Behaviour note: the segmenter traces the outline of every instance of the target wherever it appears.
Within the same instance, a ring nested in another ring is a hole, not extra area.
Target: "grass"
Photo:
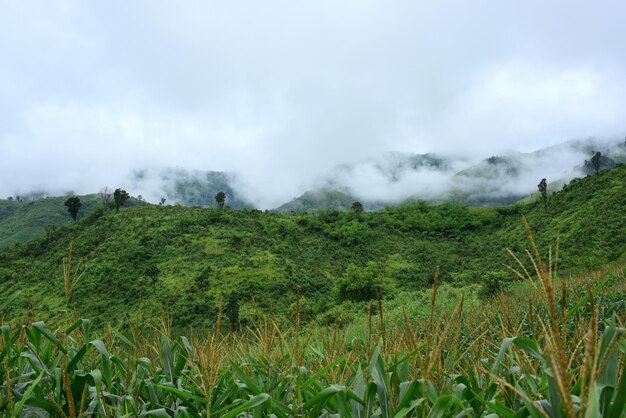
[[[625,265],[614,265],[598,272],[562,280],[558,276],[558,245],[544,253],[540,252],[526,223],[530,249],[522,256],[513,254],[511,268],[524,282],[480,306],[467,306],[463,297],[450,309],[438,304],[441,287],[436,273],[430,297],[428,315],[389,315],[380,297],[371,304],[367,315],[348,327],[303,327],[300,323],[300,296],[296,295],[296,309],[291,326],[282,325],[272,316],[259,313],[255,324],[238,333],[228,332],[223,324],[221,307],[213,330],[202,336],[191,330],[185,335],[173,336],[169,321],[165,318],[161,328],[148,332],[130,324],[124,331],[107,327],[96,336],[90,321],[80,319],[64,329],[53,332],[42,321],[18,326],[1,325],[0,374],[5,377],[0,389],[0,413],[10,416],[29,415],[71,417],[85,416],[280,417],[302,416],[311,417],[614,417],[625,417],[626,387],[626,343],[624,324]]]

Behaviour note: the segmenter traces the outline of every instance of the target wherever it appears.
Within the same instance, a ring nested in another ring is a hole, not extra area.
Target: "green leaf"
[[[579,302],[567,311],[565,319],[569,319],[573,315],[584,305],[590,300],[590,296],[588,292]],[[599,283],[592,289],[591,294],[596,294],[603,288],[607,285],[612,278],[611,274],[607,276],[603,281]]]
[[[104,344],[101,340],[94,340],[89,343],[92,345],[98,350],[101,356],[102,369],[101,373],[105,383],[110,386],[112,383],[112,368],[110,356]]]
[[[165,418],[171,418],[169,414],[167,412],[165,408],[158,408],[160,409],[156,409],[142,412],[140,415],[142,417],[146,417]]]
[[[367,386],[366,395],[366,410],[365,417],[373,416],[376,407],[376,403],[377,385],[373,382],[369,382]]]
[[[374,352],[370,365],[369,370],[373,380],[376,385],[379,401],[383,418],[387,418],[390,417],[389,393],[390,393],[386,369],[378,348]]]
[[[590,408],[586,411],[585,418],[602,418],[600,407],[600,400],[602,388],[601,385],[595,384],[592,390]]]
[[[161,385],[157,384],[156,387],[166,391],[174,394],[181,399],[186,400],[193,400],[205,404],[207,403],[207,399],[197,396],[189,392],[184,391],[176,388],[172,386],[165,385]]]
[[[424,402],[424,398],[420,398],[413,401],[409,406],[401,408],[394,416],[393,418],[402,418],[413,411],[420,405]]]
[[[503,360],[507,350],[508,350],[510,346],[513,342],[515,338],[505,338],[502,343],[498,354],[491,369],[491,374],[497,375],[498,374],[498,370]]]
[[[260,390],[256,385],[238,366],[231,362],[231,366],[233,370],[239,379],[246,385],[248,389],[253,395],[257,395],[262,394]]]
[[[622,364],[621,377],[619,382],[617,388],[612,404],[607,414],[607,418],[618,418],[623,415],[623,412],[626,408],[626,361],[622,359]]]
[[[174,378],[174,368],[172,364],[172,356],[171,347],[168,338],[162,334],[161,337],[161,357],[163,370],[167,377],[169,382],[173,382]]]
[[[420,387],[419,383],[417,381],[411,381],[403,392],[401,391],[402,395],[401,399],[398,405],[398,408],[401,409],[409,407],[410,404],[415,402],[414,398],[415,394],[419,391]],[[406,383],[408,382],[403,382]]]
[[[270,395],[263,393],[253,397],[249,400],[245,402],[241,405],[233,409],[223,416],[223,418],[231,418],[235,417],[240,413],[244,411],[258,406],[264,403],[270,399]]]
[[[83,358],[86,353],[88,349],[88,345],[83,345],[79,351],[74,355],[68,364],[66,369],[68,373],[71,373],[76,367],[78,363]]]
[[[439,397],[433,406],[427,418],[439,418],[444,417],[447,411],[456,401],[455,397],[452,395],[446,395]]]
[[[518,337],[513,340],[513,343],[527,353],[543,362],[547,361],[545,356],[541,351],[536,341],[529,338],[522,338]]]
[[[57,406],[53,403],[43,398],[37,397],[29,397],[25,403],[26,405],[42,409],[50,413],[55,413],[58,411]]]
[[[44,374],[43,370],[37,378],[33,381],[20,400],[14,407],[14,416],[20,416],[21,412],[30,396],[34,390],[37,385],[38,385]]]
[[[328,399],[337,393],[341,392],[346,390],[345,386],[335,385],[333,384],[315,395],[304,404],[304,408],[307,410],[313,406],[317,406],[321,409]]]
[[[115,330],[113,332],[115,336],[127,346],[133,349],[136,349],[136,345],[127,337],[119,331]]]
[[[316,373],[309,377],[303,384],[303,386],[308,386],[313,382],[318,380],[320,376],[321,376],[341,362],[345,360],[345,358],[344,357],[340,357],[335,360],[316,372]]]
[[[36,329],[40,333],[43,335],[50,341],[57,346],[57,347],[62,353],[67,354],[67,350],[65,348],[60,342],[46,327],[44,322],[40,321],[32,324],[32,328]]]
[[[86,343],[89,339],[90,333],[90,329],[91,321],[88,319],[78,319],[78,320],[64,332],[67,334],[69,334],[74,330],[80,326],[82,326],[84,342]]]

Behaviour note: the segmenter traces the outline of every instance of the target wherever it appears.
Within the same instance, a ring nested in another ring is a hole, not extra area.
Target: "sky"
[[[626,130],[626,5],[622,0],[592,2],[575,0],[538,1],[426,0],[213,1],[111,0],[105,2],[69,0],[0,0],[0,197],[32,190],[94,192],[104,187],[124,186],[133,170],[175,167],[203,170],[224,170],[236,174],[238,186],[249,199],[269,208],[306,191],[339,164],[371,159],[389,152],[452,154],[477,161],[505,150],[530,151],[569,140],[590,137],[624,137]],[[358,182],[367,188],[367,178]]]

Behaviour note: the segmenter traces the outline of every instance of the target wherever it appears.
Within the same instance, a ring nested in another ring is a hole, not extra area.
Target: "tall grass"
[[[147,334],[131,326],[123,332],[110,328],[99,337],[93,334],[90,320],[78,320],[65,329],[52,332],[42,321],[17,327],[0,325],[0,413],[6,416],[42,416],[75,417],[83,416],[226,417],[452,417],[624,417],[626,400],[626,341],[623,321],[626,316],[624,305],[615,302],[610,291],[625,291],[624,266],[583,277],[560,280],[558,276],[558,246],[542,255],[526,222],[530,246],[524,259],[513,255],[514,266],[509,267],[526,283],[527,290],[499,294],[496,300],[479,308],[466,308],[463,297],[454,310],[437,309],[439,281],[436,273],[428,318],[413,318],[405,311],[400,318],[384,315],[380,294],[365,321],[348,328],[302,328],[297,308],[293,327],[280,326],[272,316],[260,315],[256,325],[238,333],[222,332],[220,313],[215,330],[204,335],[172,336],[167,320],[160,331]]]
[[[74,290],[86,271],[86,269],[82,264],[82,260],[78,260],[78,264],[74,265],[73,253],[73,246],[71,242],[69,243],[67,256],[62,259],[64,286],[64,292],[66,300],[66,304],[69,306],[72,296]]]

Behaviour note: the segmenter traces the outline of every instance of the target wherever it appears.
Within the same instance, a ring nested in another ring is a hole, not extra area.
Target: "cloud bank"
[[[105,2],[0,1],[0,196],[33,190],[92,192],[104,186],[129,186],[132,170],[177,167],[204,170],[224,170],[237,174],[238,189],[261,207],[273,207],[303,192],[340,164],[376,158],[389,151],[453,154],[473,161],[508,150],[530,151],[577,137],[624,137],[626,108],[625,4],[617,0],[592,5],[585,1],[465,2],[460,0],[435,2],[329,1],[206,2],[118,1]],[[374,188],[356,173],[352,184],[363,193]],[[148,192],[129,189],[134,195]]]

